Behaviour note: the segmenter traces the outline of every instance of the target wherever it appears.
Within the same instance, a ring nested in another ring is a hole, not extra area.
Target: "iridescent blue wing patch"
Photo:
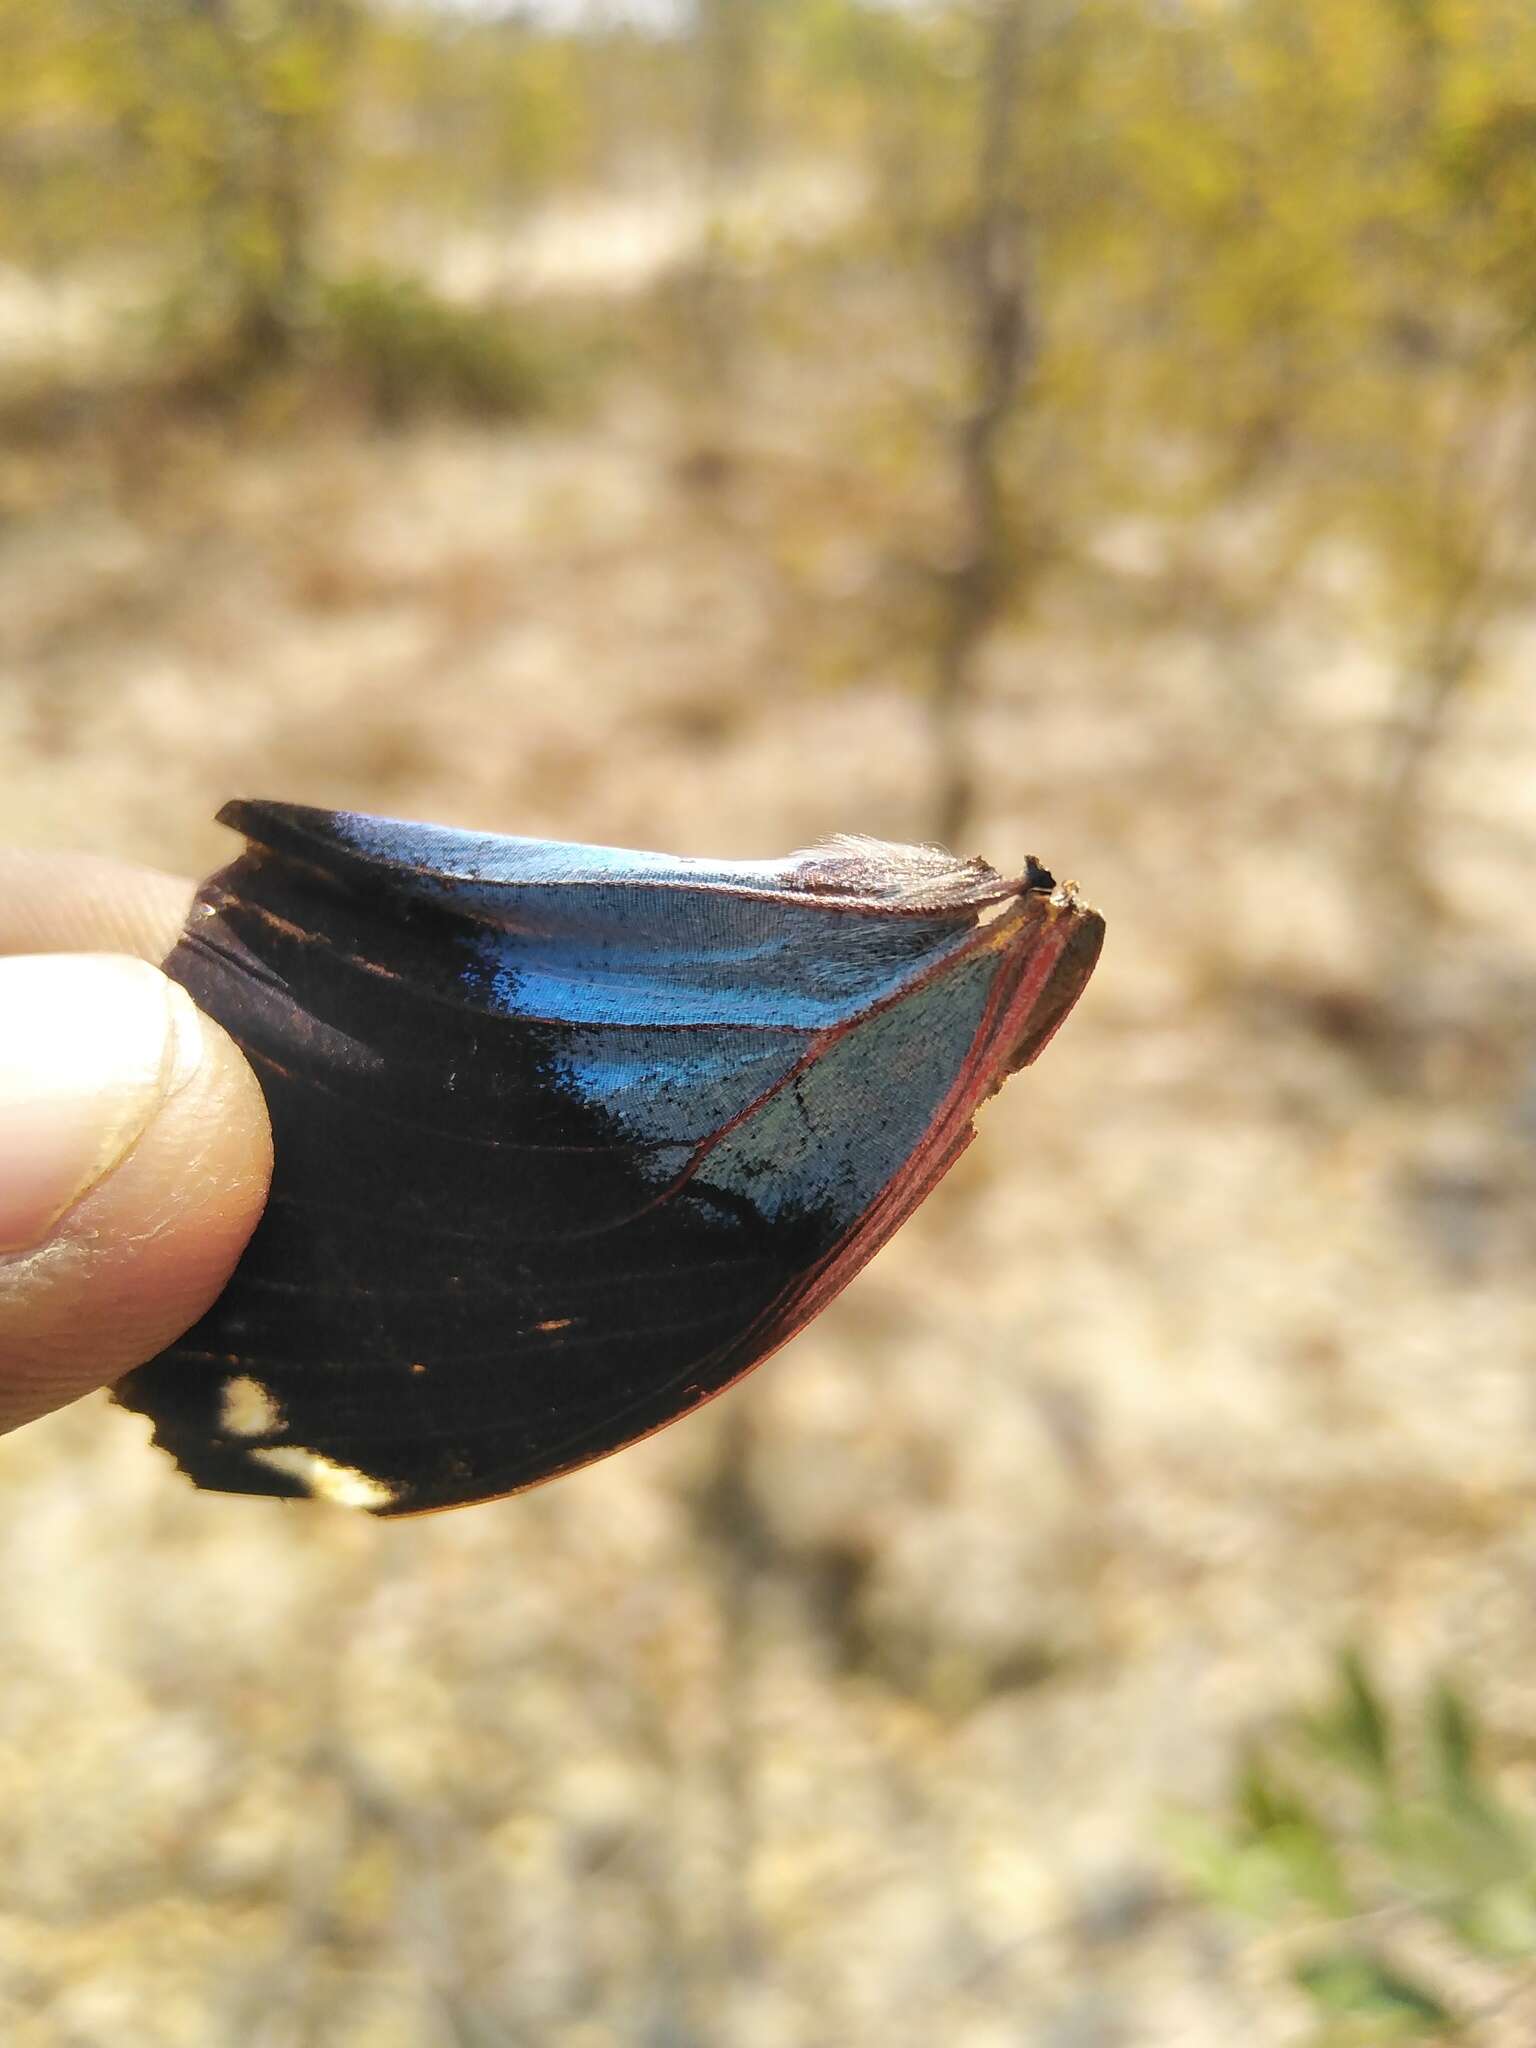
[[[932,849],[845,839],[780,861],[727,864],[450,830],[254,801],[220,814],[247,837],[247,852],[204,884],[167,969],[234,1036],[257,1069],[273,1119],[276,1165],[269,1206],[228,1288],[197,1326],[116,1389],[200,1486],[283,1496],[319,1495],[390,1515],[502,1496],[572,1469],[642,1437],[724,1389],[795,1332],[849,1280],[969,1143],[976,1105],[1042,1047],[1088,980],[1102,940],[1102,921],[1032,861],[1018,879]]]

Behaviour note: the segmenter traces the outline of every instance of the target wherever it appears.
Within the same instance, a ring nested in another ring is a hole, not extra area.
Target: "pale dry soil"
[[[1379,929],[1349,797],[1373,762],[1389,680],[1333,617],[1275,619],[1236,659],[1201,629],[1046,604],[992,647],[974,738],[985,786],[972,849],[1074,875],[1110,923],[1102,969],[1060,1041],[982,1114],[978,1142],[941,1193],[827,1315],[726,1402],[638,1449],[533,1496],[408,1524],[195,1494],[103,1398],[0,1445],[0,2036],[12,2047],[731,2043],[731,2048],[1220,2048],[1306,2041],[1286,1928],[1243,1929],[1181,1903],[1163,1857],[1166,1815],[1221,1798],[1239,1744],[1322,1683],[1337,1643],[1363,1641],[1405,1692],[1448,1660],[1477,1695],[1513,1796],[1536,1797],[1536,1325],[1532,1307],[1533,715],[1516,685],[1533,636],[1511,629],[1506,669],[1463,713],[1435,766],[1436,886],[1381,1015]],[[206,871],[232,850],[211,814],[235,792],[683,851],[774,854],[836,829],[921,837],[934,803],[918,661],[879,626],[890,569],[788,425],[713,490],[687,479],[665,405],[633,393],[584,426],[284,441],[234,451],[193,432],[59,494],[39,482],[0,540],[0,814],[7,838]],[[1409,1957],[1478,2006],[1487,2044],[1536,2038],[1533,2002],[1429,1953]]]

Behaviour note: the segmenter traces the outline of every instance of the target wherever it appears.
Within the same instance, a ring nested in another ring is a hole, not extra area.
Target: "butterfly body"
[[[273,1123],[276,1166],[269,1206],[229,1287],[197,1326],[117,1389],[201,1486],[336,1500],[388,1515],[456,1505],[536,1484],[652,1432],[728,1386],[815,1315],[919,1202],[969,1141],[975,1106],[1047,1040],[1089,977],[1103,923],[1033,863],[1020,880],[930,849],[845,840],[778,862],[717,863],[473,834],[277,804],[240,803],[220,815],[247,835],[247,853],[205,884],[167,969],[242,1045],[262,1081]]]

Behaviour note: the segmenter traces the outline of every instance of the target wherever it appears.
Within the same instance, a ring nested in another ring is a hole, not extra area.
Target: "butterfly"
[[[226,1290],[193,1329],[115,1388],[200,1487],[333,1501],[390,1516],[487,1500],[551,1479],[640,1439],[720,1393],[807,1324],[908,1217],[971,1141],[976,1107],[1044,1047],[1086,986],[1102,945],[1103,920],[1033,859],[1015,878],[940,850],[843,837],[783,859],[728,863],[448,829],[269,801],[235,801],[219,814],[248,841],[241,856],[204,883],[166,969],[240,1044],[262,1082],[273,1125],[276,1167],[267,1209]]]

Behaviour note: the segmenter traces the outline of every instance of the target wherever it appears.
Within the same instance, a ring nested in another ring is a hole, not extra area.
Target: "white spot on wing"
[[[228,1435],[250,1437],[265,1435],[281,1427],[283,1420],[281,1408],[269,1391],[256,1379],[248,1375],[239,1375],[229,1379],[224,1385],[219,1427]]]
[[[355,1509],[377,1509],[389,1505],[395,1498],[394,1490],[386,1483],[338,1463],[313,1450],[292,1446],[252,1448],[251,1457],[276,1471],[296,1479],[312,1497]]]

